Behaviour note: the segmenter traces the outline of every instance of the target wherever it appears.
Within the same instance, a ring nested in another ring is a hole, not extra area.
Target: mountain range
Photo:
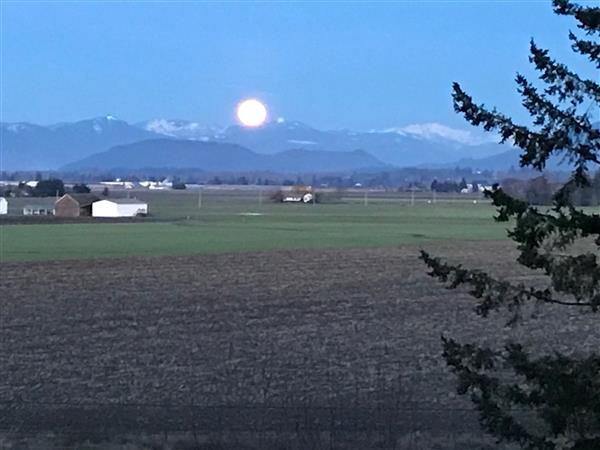
[[[317,172],[338,171],[349,171],[361,169],[381,169],[386,166],[369,154],[361,150],[346,152],[332,152],[298,149],[285,151],[270,155],[260,154],[236,144],[168,139],[153,139],[115,147],[105,152],[98,153],[62,167],[65,171],[81,171],[125,169],[136,170],[152,168],[179,169],[200,168],[206,171],[230,171],[234,172],[257,171],[289,172],[291,168],[298,172]]]
[[[188,120],[156,119],[134,124],[108,116],[69,123],[43,126],[26,123],[0,123],[2,170],[28,170],[140,168],[195,168],[216,171],[271,170],[286,172],[331,172],[373,168],[442,165],[469,161],[472,167],[477,165],[477,161],[509,151],[510,147],[492,142],[487,135],[452,128],[436,123],[415,124],[404,127],[362,132],[347,130],[320,130],[300,122],[279,119],[258,128],[205,126]]]

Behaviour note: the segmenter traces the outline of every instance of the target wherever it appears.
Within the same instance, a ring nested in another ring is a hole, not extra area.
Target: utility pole
[[[198,205],[198,209],[201,209],[202,205],[202,192],[203,190],[201,186],[199,190]]]

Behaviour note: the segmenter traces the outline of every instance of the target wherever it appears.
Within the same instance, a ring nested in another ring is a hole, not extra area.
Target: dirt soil
[[[497,345],[513,335],[541,349],[594,348],[600,340],[594,316],[578,310],[545,307],[527,314],[523,326],[505,328],[506,317],[496,313],[484,320],[473,314],[473,301],[467,294],[447,290],[426,275],[426,268],[418,259],[418,246],[392,248],[279,252],[3,264],[0,268],[0,371],[0,427],[32,426],[54,428],[103,420],[129,427],[148,426],[154,419],[177,428],[191,409],[202,408],[207,422],[224,413],[227,423],[247,424],[259,417],[251,411],[263,404],[272,407],[260,417],[272,423],[301,413],[302,408],[350,408],[358,414],[364,406],[363,425],[374,409],[410,412],[418,427],[474,427],[469,402],[455,396],[453,380],[441,358],[440,335]],[[537,275],[520,271],[511,242],[425,244],[430,252],[513,279],[529,278],[542,283]]]

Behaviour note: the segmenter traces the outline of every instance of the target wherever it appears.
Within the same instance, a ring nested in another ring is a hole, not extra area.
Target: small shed
[[[5,197],[0,197],[0,215],[4,215],[8,214],[8,202]]]
[[[54,206],[49,204],[36,204],[34,205],[25,205],[23,208],[23,215],[30,216],[41,216],[54,215]]]
[[[118,198],[116,199],[106,199],[97,201],[92,204],[92,217],[133,217],[148,214],[148,204],[140,200],[133,198]]]
[[[69,217],[92,216],[92,204],[100,199],[96,195],[87,193],[79,194],[72,193],[70,194],[65,194],[56,201],[54,207],[56,216],[63,217]]]

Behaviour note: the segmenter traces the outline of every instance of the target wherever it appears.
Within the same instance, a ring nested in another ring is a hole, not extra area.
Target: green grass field
[[[205,253],[269,250],[276,249],[387,246],[436,240],[485,240],[506,238],[506,224],[495,223],[492,218],[495,210],[486,202],[463,201],[447,199],[431,204],[421,197],[412,207],[409,200],[398,195],[374,195],[365,207],[362,197],[344,198],[340,203],[311,205],[279,204],[269,203],[265,193],[260,199],[257,192],[239,192],[206,191],[202,197],[202,207],[198,209],[198,192],[140,192],[135,195],[148,201],[153,218],[158,220],[141,223],[103,223],[19,225],[0,225],[0,258],[2,262],[83,258],[178,255]]]

